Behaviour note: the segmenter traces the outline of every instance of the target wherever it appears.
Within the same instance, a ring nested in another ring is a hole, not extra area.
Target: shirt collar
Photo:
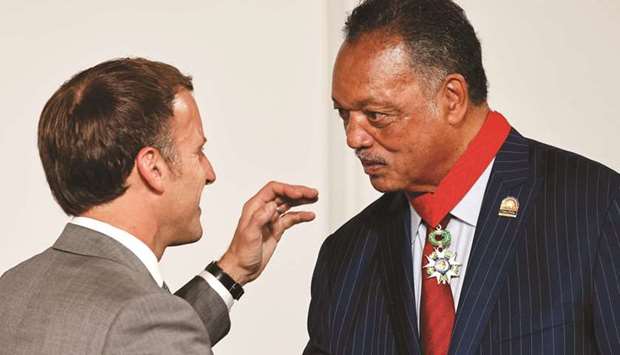
[[[104,222],[88,217],[73,217],[69,222],[95,231],[107,236],[117,241],[131,251],[145,266],[157,284],[161,287],[163,286],[163,278],[160,271],[158,261],[155,255],[149,247],[135,236],[123,230]]]
[[[476,227],[477,220],[480,212],[486,188],[495,158],[488,165],[483,172],[470,189],[450,212],[452,216],[474,227]],[[422,219],[412,206],[409,204],[411,215],[412,228],[417,228],[422,221]]]
[[[411,218],[411,226],[412,240],[416,233],[416,232],[419,227],[422,220],[421,216],[418,214],[411,204],[412,203],[408,203],[409,206]]]
[[[451,215],[468,224],[475,228],[481,208],[487,184],[489,179],[493,164],[495,159],[493,159],[488,165],[472,187],[452,210]]]

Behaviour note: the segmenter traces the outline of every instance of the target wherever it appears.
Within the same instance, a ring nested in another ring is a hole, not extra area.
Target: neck
[[[479,106],[475,106],[469,109],[466,115],[463,130],[464,140],[463,138],[462,150],[455,160],[457,160],[474,138],[480,131],[488,116],[490,112],[490,109],[487,103],[485,103]]]
[[[437,182],[438,185],[453,167],[454,165],[467,149],[472,141],[480,131],[490,112],[489,105],[485,103],[479,106],[474,106],[469,109],[468,110],[463,121],[462,127],[458,128],[459,132],[456,134],[461,138],[456,140],[460,143],[456,146],[455,152],[448,163],[448,168]]]
[[[129,206],[123,201],[119,201],[122,197],[109,203],[94,207],[81,215],[81,216],[95,219],[104,222],[129,233],[147,245],[159,260],[160,260],[167,245],[164,244],[158,236],[159,227],[153,215],[149,213],[147,208],[135,208],[140,205]]]

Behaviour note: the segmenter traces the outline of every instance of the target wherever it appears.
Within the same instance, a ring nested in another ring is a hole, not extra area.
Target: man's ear
[[[443,107],[447,120],[450,125],[457,126],[462,123],[468,109],[469,103],[468,85],[464,77],[460,74],[449,74],[444,80],[442,88],[439,91],[439,102]]]
[[[163,193],[165,189],[165,182],[168,178],[170,172],[166,162],[161,155],[158,149],[151,147],[143,147],[138,153],[135,160],[136,167],[139,174],[142,179],[147,186],[158,193]]]

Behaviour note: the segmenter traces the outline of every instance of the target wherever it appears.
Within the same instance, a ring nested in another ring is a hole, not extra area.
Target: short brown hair
[[[59,88],[47,102],[41,114],[38,130],[38,148],[48,183],[57,202],[68,215],[79,215],[93,207],[114,200],[127,190],[126,180],[133,168],[136,155],[143,147],[150,146],[158,148],[166,160],[174,161],[174,149],[169,128],[169,119],[173,114],[173,102],[176,94],[182,89],[193,90],[192,79],[170,65],[141,58],[122,58],[104,62],[77,74]]]

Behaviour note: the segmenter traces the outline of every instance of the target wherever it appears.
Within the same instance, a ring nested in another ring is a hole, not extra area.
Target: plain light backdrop
[[[168,249],[161,263],[165,280],[175,290],[224,251],[234,231],[242,204],[270,179],[307,184],[320,189],[320,201],[311,208],[318,216],[317,221],[289,230],[263,276],[246,287],[246,296],[232,308],[232,332],[214,348],[218,354],[300,354],[307,338],[305,326],[311,274],[322,239],[377,197],[353,155],[346,146],[342,126],[330,105],[331,66],[342,39],[341,30],[347,12],[358,2],[350,0],[208,0],[179,2],[145,1],[28,1],[0,0],[0,102],[2,107],[0,133],[0,190],[2,198],[0,205],[0,273],[52,245],[67,220],[49,193],[36,148],[36,126],[42,106],[61,83],[79,71],[107,59],[125,56],[141,56],[170,63],[195,77],[195,96],[200,107],[209,141],[207,153],[217,173],[217,182],[206,189],[202,200],[205,235],[197,244]],[[503,113],[522,134],[579,153],[619,170],[620,101],[617,97],[620,80],[620,3],[616,0],[485,1],[460,0],[480,37],[490,88],[490,107]]]

